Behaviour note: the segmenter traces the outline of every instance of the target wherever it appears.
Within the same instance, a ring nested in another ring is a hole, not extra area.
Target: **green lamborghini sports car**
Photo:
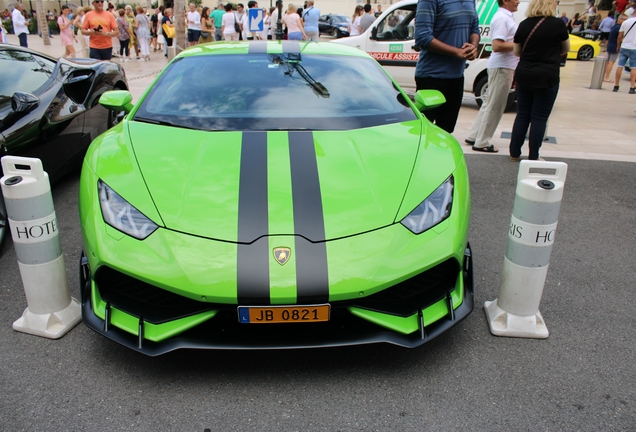
[[[205,349],[263,349],[328,347],[382,342],[416,348],[455,325],[473,310],[472,260],[467,237],[471,207],[466,162],[458,141],[426,120],[421,111],[441,105],[445,98],[435,90],[418,91],[412,100],[370,56],[355,48],[327,43],[289,41],[198,44],[175,57],[135,105],[128,91],[106,92],[99,101],[106,108],[127,113],[120,123],[93,141],[84,159],[80,187],[80,212],[85,248],[81,263],[83,321],[95,331],[126,346],[152,356],[182,348]]]

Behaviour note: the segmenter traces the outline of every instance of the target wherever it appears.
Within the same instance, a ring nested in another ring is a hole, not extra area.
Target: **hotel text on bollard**
[[[515,201],[508,234],[508,244],[504,260],[499,297],[493,301],[485,302],[484,309],[492,334],[500,336],[536,338],[547,338],[549,334],[539,308],[548,268],[552,247],[555,237],[559,212],[567,170],[567,164],[559,162],[548,162],[524,160],[520,164]]]
[[[5,201],[8,219],[28,306],[21,317],[13,323],[14,330],[53,339],[60,338],[81,320],[81,312],[79,302],[70,295],[58,231],[58,226],[53,204],[48,176],[43,170],[40,159],[6,156],[1,159],[4,175],[0,181]]]

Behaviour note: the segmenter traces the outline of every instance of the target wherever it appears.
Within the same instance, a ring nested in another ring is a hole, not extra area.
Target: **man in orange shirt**
[[[93,0],[93,4],[94,10],[86,13],[84,23],[82,29],[82,34],[90,37],[90,58],[101,60],[110,60],[112,56],[112,38],[119,36],[118,26],[114,17],[112,14],[104,10],[104,0]]]

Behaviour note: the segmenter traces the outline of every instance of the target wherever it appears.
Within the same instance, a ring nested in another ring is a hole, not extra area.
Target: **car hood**
[[[314,242],[344,237],[376,229],[394,223],[407,188],[417,155],[422,131],[422,121],[416,121],[348,131],[248,132],[214,132],[179,129],[136,122],[128,123],[131,141],[144,181],[167,229],[202,237],[234,242],[251,242],[265,235],[301,235]]]

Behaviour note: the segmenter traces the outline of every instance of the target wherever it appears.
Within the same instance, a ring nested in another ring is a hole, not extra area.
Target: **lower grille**
[[[413,277],[370,296],[358,299],[352,302],[353,305],[365,308],[398,315],[407,316],[414,314],[420,309],[427,307],[444,298],[455,288],[460,269],[457,259],[451,258]]]
[[[94,313],[91,294],[90,273],[87,260],[82,258],[80,269],[80,279],[82,287],[82,318],[88,327],[105,336],[136,351],[153,356],[184,348],[197,349],[263,349],[331,347],[377,343],[389,343],[405,347],[416,347],[436,337],[454,326],[473,311],[472,257],[469,244],[466,249],[463,266],[464,274],[464,290],[460,305],[446,316],[420,330],[407,335],[383,328],[349,313],[345,307],[353,305],[387,311],[387,307],[396,304],[423,301],[422,308],[434,303],[438,296],[442,297],[454,288],[461,268],[455,259],[450,259],[401,283],[366,298],[344,302],[332,302],[331,320],[325,323],[250,325],[239,324],[236,313],[236,305],[219,305],[203,303],[182,297],[129,277],[109,268],[103,268],[97,271],[95,282],[102,295],[110,304],[140,318],[139,335],[135,335],[109,324],[108,307],[105,322]],[[183,312],[195,313],[200,310],[221,309],[214,318],[162,342],[152,342],[143,337],[143,322],[162,322],[143,311],[154,311],[155,315],[176,318],[177,309]]]
[[[108,267],[101,267],[96,273],[95,278],[101,297],[115,307],[151,322],[159,323],[211,309],[231,309],[235,315],[236,305],[222,305],[196,301],[170,292],[126,275]],[[409,316],[447,296],[455,287],[460,268],[456,260],[451,258],[411,278],[370,296],[351,300],[331,302],[332,308],[354,306],[402,316]]]
[[[96,272],[95,281],[103,300],[122,310],[151,322],[158,323],[164,322],[215,308],[209,303],[199,302],[173,293],[124,274],[109,267],[102,267]]]

